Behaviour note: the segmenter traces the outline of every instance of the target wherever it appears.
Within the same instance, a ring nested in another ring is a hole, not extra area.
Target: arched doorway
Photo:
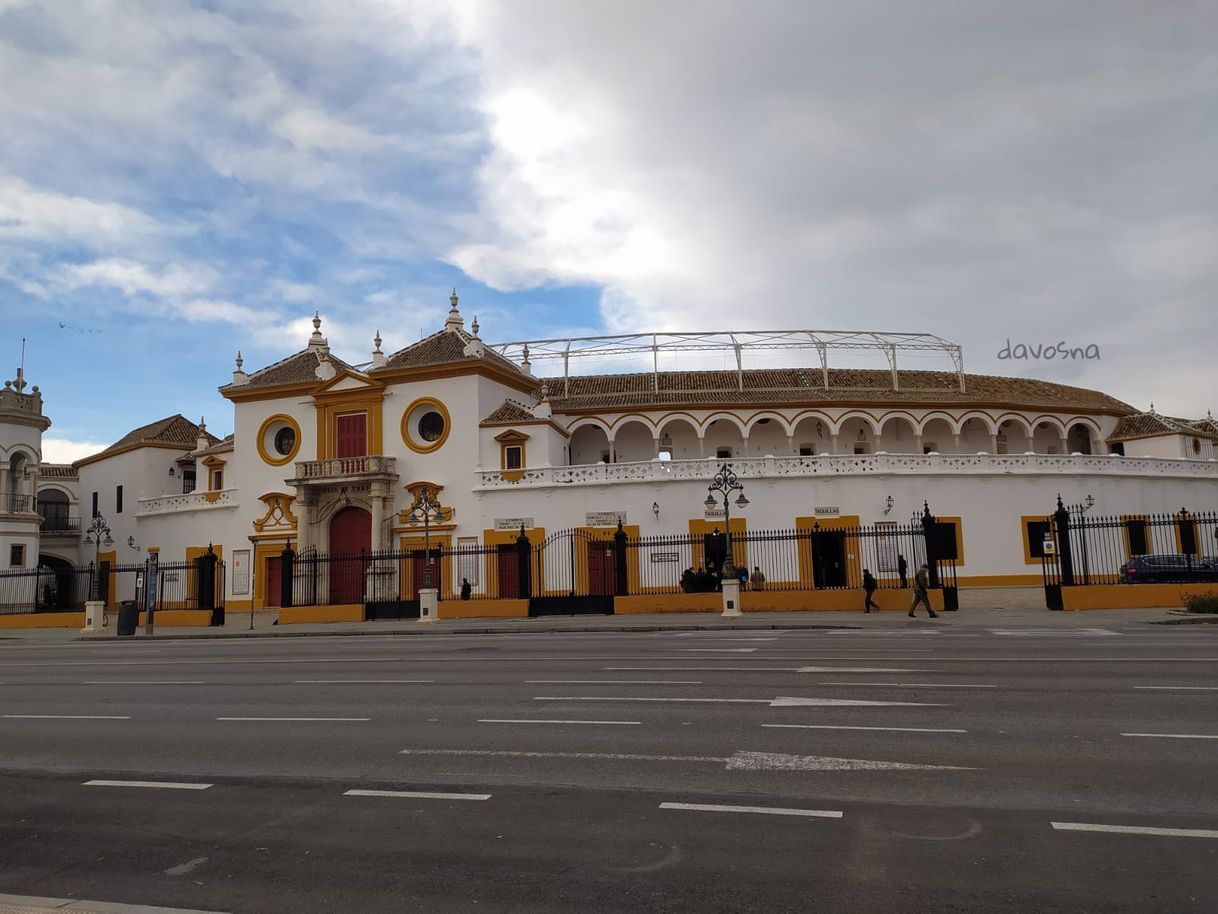
[[[76,609],[83,605],[84,593],[78,593],[76,568],[64,558],[41,553],[38,562],[40,573],[38,581],[39,591],[36,597],[36,606],[41,609]]]
[[[329,582],[330,604],[351,604],[363,602],[364,573],[370,557],[372,528],[371,514],[362,508],[350,506],[339,510],[331,519],[329,529]]]

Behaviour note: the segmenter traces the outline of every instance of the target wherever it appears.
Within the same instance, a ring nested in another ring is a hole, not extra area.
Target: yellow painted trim
[[[254,564],[254,591],[253,598],[255,609],[263,609],[267,608],[277,610],[279,606],[268,606],[266,599],[267,565],[267,560],[281,555],[285,544],[283,535],[281,535],[257,542],[255,547]],[[295,537],[291,536],[290,542],[295,546]]]
[[[366,451],[368,456],[383,456],[383,410],[384,388],[378,381],[376,385],[359,389],[316,393],[315,400],[317,431],[317,460],[336,457],[337,420],[340,415],[353,415],[363,412],[366,416]]]
[[[483,544],[487,551],[484,561],[483,572],[483,588],[498,587],[498,558],[497,551],[492,551],[492,547],[503,545],[513,545],[520,534],[519,528],[515,530],[501,530],[483,529]],[[525,528],[525,534],[533,551],[534,560],[531,574],[544,574],[544,568],[540,567],[543,563],[544,556],[537,551],[545,543],[547,530],[543,527]]]
[[[798,533],[832,532],[856,529],[861,525],[859,515],[843,515],[836,517],[822,516],[796,516],[796,528]],[[799,538],[797,545],[798,550],[799,578],[797,582],[780,582],[783,583],[798,583],[810,589],[814,583],[814,568],[811,538]],[[856,553],[846,553],[847,580],[861,580],[862,565],[860,556]]]
[[[82,610],[73,612],[31,613],[8,615],[0,615],[0,629],[33,628],[83,628],[85,620],[85,614]]]
[[[1039,587],[1043,585],[1043,576],[1039,574],[1010,574],[1008,575],[988,575],[960,576],[957,580],[958,587]]]
[[[435,397],[426,396],[418,398],[409,404],[403,412],[400,422],[400,432],[403,442],[415,453],[424,454],[431,453],[439,449],[446,441],[452,429],[452,423],[450,415],[444,403]],[[408,427],[409,420],[413,412],[421,406],[432,406],[440,414],[444,421],[444,431],[436,441],[422,444],[416,442],[413,438]]]
[[[300,449],[302,442],[302,433],[299,425],[294,418],[286,414],[279,413],[270,417],[263,422],[258,432],[256,443],[257,450],[264,463],[273,466],[282,466],[292,461]],[[275,424],[282,424],[293,429],[295,434],[295,444],[290,454],[283,456],[273,454],[266,449],[264,440],[270,427]]]
[[[157,610],[153,616],[156,626],[176,627],[199,626],[210,626],[212,615],[211,610]],[[141,628],[147,624],[146,612],[141,612],[139,616],[138,624]]]
[[[1121,584],[1062,587],[1063,608],[1070,611],[1099,609],[1168,608],[1181,608],[1185,597],[1214,592],[1216,587],[1212,584]]]
[[[528,435],[514,429],[510,429],[494,437],[500,445],[500,456],[502,476],[509,482],[517,482],[523,475],[523,471],[527,466],[527,445]],[[508,469],[506,456],[508,449],[513,447],[519,447],[521,456],[520,467]]]
[[[117,575],[112,572],[109,576],[106,596],[104,597],[106,608],[112,608],[117,605],[116,594]],[[97,558],[99,571],[102,563],[109,563],[111,570],[117,565],[117,550],[113,550],[106,552],[100,552]]]
[[[721,612],[723,606],[721,593],[670,593],[658,594],[619,596],[614,597],[614,615],[680,612]]]
[[[1130,522],[1141,522],[1143,526],[1143,537],[1148,547],[1153,549],[1152,533],[1149,527],[1149,515],[1140,514],[1138,515],[1121,515],[1123,541],[1125,546],[1126,560],[1133,558],[1135,554],[1132,550],[1132,540],[1130,534]]]
[[[841,590],[761,591],[741,591],[741,609],[745,612],[853,611],[861,613],[865,600],[862,588]],[[627,614],[682,612],[720,612],[722,608],[722,593],[700,594],[669,593],[664,594],[639,595],[614,598],[614,614]],[[908,611],[912,598],[912,590],[881,590],[876,592],[875,601],[884,611]],[[928,597],[936,611],[942,611],[942,591],[931,590]]]
[[[280,625],[295,624],[345,622],[365,622],[365,608],[362,604],[347,604],[280,608],[278,620]]]
[[[956,567],[961,567],[965,565],[964,541],[963,535],[962,520],[960,516],[950,516],[936,515],[935,521],[941,523],[951,523],[954,527],[954,535],[956,546],[957,558],[955,561]]]
[[[1042,559],[1033,557],[1031,553],[1031,541],[1028,529],[1028,522],[1048,523],[1052,526],[1052,518],[1047,515],[1024,515],[1019,518],[1024,552],[1024,563],[1030,565],[1042,565]]]
[[[261,534],[268,525],[273,514],[278,510],[288,529],[293,530],[297,529],[298,519],[291,511],[291,506],[296,497],[286,493],[272,492],[259,496],[258,500],[264,503],[267,509],[263,516],[253,522],[253,528]]]
[[[1175,540],[1177,554],[1185,554],[1182,531],[1183,524],[1188,523],[1192,524],[1194,545],[1198,551],[1194,554],[1201,554],[1203,532],[1196,516],[1191,514],[1187,515],[1175,514],[1173,518],[1173,532]]]
[[[469,376],[482,376],[498,381],[506,386],[531,395],[535,393],[539,385],[538,380],[531,376],[505,370],[483,362],[470,362],[440,366],[425,366],[372,371],[369,376],[387,384],[413,382]]]

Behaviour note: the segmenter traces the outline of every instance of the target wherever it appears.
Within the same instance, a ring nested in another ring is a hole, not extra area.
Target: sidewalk
[[[905,630],[912,627],[974,628],[1010,628],[1086,629],[1118,624],[1178,624],[1218,622],[1218,616],[1204,617],[1181,616],[1162,609],[1134,609],[1056,612],[1029,606],[1005,606],[995,601],[989,605],[941,613],[934,621],[921,614],[913,621],[902,612],[786,612],[750,613],[739,619],[726,619],[715,613],[677,613],[538,617],[526,619],[442,619],[433,623],[404,620],[276,625],[276,613],[253,613],[240,613],[228,615],[224,627],[157,627],[153,640],[280,638],[316,636],[352,636],[488,634],[534,634],[545,633],[843,629],[848,630]],[[0,633],[0,641],[46,642],[116,641],[113,614],[108,628],[100,635],[86,635],[75,629],[7,629]],[[141,627],[128,641],[149,640]]]

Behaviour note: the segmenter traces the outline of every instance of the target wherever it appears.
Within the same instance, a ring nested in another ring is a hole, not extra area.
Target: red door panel
[[[335,514],[330,523],[330,557],[329,562],[330,602],[334,604],[363,603],[364,572],[371,546],[371,515],[361,508],[347,507]]]
[[[365,413],[338,416],[336,420],[336,456],[340,458],[350,458],[367,456],[367,418]]]
[[[275,556],[266,559],[265,586],[264,584],[265,595],[264,604],[269,607],[276,607],[280,606],[282,589],[282,563],[280,557]]]

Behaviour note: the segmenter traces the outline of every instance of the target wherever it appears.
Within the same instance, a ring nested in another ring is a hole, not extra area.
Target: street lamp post
[[[442,506],[438,500],[433,497],[428,487],[422,487],[408,517],[408,522],[412,524],[422,523],[424,527],[424,551],[425,555],[423,588],[420,589],[420,622],[434,621],[438,611],[438,590],[433,583],[432,558],[430,547],[430,523],[434,520],[442,523],[452,519],[452,509]]]
[[[108,547],[114,544],[111,534],[111,529],[100,513],[94,516],[90,525],[85,532],[85,543],[95,545],[95,554],[93,566],[94,571],[91,587],[91,600],[96,601],[100,600],[100,568],[99,564],[100,548],[104,545]]]
[[[732,541],[730,526],[730,497],[733,492],[740,492],[735,502],[741,510],[750,504],[743,491],[744,487],[739,483],[730,463],[725,463],[713,478],[712,484],[708,486],[708,495],[703,505],[712,510],[719,505],[717,495],[722,496],[726,534],[726,544],[727,552],[722,571],[723,616],[731,618],[742,616],[739,606],[739,582],[734,563]]]

